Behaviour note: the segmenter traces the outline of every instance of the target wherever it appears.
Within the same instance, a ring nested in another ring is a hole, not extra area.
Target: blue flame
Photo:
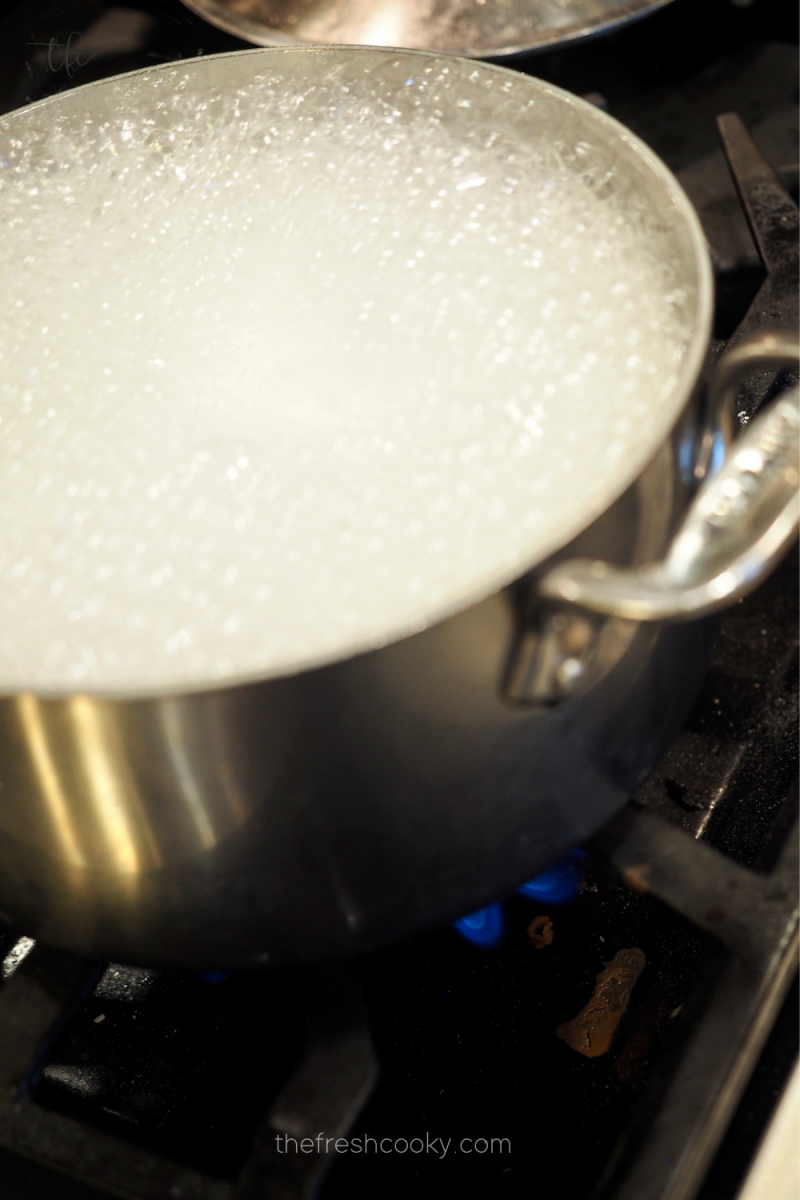
[[[454,928],[466,939],[474,944],[483,948],[489,948],[496,945],[502,938],[504,932],[505,922],[504,912],[502,904],[495,903],[462,918],[454,922]]]
[[[203,980],[207,983],[214,984],[218,984],[224,982],[228,977],[228,972],[207,972],[202,975]]]
[[[573,899],[577,893],[581,878],[579,860],[584,857],[584,851],[576,850],[550,870],[536,877],[518,889],[520,895],[550,904],[564,904]]]

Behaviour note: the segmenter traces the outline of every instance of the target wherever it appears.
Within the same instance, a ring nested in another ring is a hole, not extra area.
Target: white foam
[[[349,88],[335,73],[310,89],[279,63],[265,75],[212,98],[193,89],[191,71],[177,88],[162,73],[121,84],[117,114],[92,124],[56,115],[24,140],[5,136],[0,196],[2,296],[0,300],[0,687],[147,692],[276,673],[397,636],[549,550],[554,526],[576,521],[641,440],[642,425],[674,389],[692,312],[655,243],[545,138],[497,130],[473,117],[466,63],[456,84],[438,60],[426,60],[404,95],[379,78]],[[437,86],[439,118],[419,102]]]

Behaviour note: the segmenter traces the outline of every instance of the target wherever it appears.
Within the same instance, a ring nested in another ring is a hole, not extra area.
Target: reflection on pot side
[[[204,712],[199,735],[213,761],[213,771],[205,772],[205,759],[192,756],[192,737],[198,738],[197,717],[188,725],[180,699],[161,699],[147,712],[145,725],[135,705],[124,712],[113,703],[81,694],[58,700],[45,700],[27,692],[8,700],[13,726],[13,756],[7,760],[13,769],[14,786],[23,801],[25,841],[66,870],[72,888],[83,889],[91,872],[112,873],[125,896],[145,874],[210,851],[247,819],[249,813],[238,797],[235,779],[229,778],[228,753],[218,747],[213,711]],[[164,804],[160,785],[163,773],[155,764],[164,761],[176,788],[169,806]],[[132,729],[145,737],[144,749],[130,746]]]

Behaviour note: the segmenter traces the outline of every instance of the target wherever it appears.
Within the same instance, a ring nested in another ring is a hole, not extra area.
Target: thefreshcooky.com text
[[[329,1137],[320,1132],[316,1137],[296,1138],[287,1134],[276,1135],[276,1146],[278,1153],[335,1153],[435,1154],[442,1160],[450,1153],[511,1153],[510,1138],[464,1138],[455,1143],[453,1138],[430,1137],[400,1138],[383,1137],[378,1139],[370,1135],[350,1137]]]

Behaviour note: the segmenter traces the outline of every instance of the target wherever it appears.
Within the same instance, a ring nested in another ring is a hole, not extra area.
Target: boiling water
[[[470,110],[489,72],[451,79],[439,60],[426,60],[401,91],[378,75],[348,86],[333,72],[312,89],[286,67],[287,55],[265,74],[208,98],[187,70],[113,82],[118,98],[102,120],[52,108],[34,128],[0,124],[3,294],[0,300],[0,687],[147,692],[283,671],[396,637],[509,578],[576,529],[642,440],[642,427],[671,397],[688,340],[688,303],[671,278],[660,244],[574,166],[581,146],[556,151],[544,137],[483,125]]]

